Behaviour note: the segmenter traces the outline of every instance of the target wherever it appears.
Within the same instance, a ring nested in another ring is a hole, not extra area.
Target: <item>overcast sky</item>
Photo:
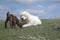
[[[6,14],[8,11],[13,13],[15,16],[19,17],[20,13],[24,11],[27,11],[33,15],[35,15],[41,18],[60,18],[60,0],[0,0],[0,19],[5,19],[6,18]]]

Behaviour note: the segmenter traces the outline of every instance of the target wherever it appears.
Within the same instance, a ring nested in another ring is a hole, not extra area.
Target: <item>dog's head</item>
[[[23,21],[28,19],[30,14],[26,11],[25,11],[21,13],[20,17],[22,20]]]

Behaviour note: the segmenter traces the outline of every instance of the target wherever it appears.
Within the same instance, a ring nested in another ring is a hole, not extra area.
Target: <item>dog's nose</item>
[[[22,20],[23,22],[23,18],[21,18]]]

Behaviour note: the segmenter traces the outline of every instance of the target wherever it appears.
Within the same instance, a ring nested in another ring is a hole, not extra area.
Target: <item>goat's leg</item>
[[[12,30],[13,27],[13,23],[11,21],[10,23],[10,27]]]
[[[7,22],[10,20],[6,19],[5,24],[5,28],[7,28]]]
[[[19,19],[16,23],[20,29],[21,27],[22,29],[22,24],[23,23],[19,22]]]

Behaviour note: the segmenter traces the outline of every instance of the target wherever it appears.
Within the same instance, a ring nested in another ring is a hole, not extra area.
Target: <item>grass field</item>
[[[14,29],[10,30],[9,26],[8,24],[8,28],[6,30],[4,27],[4,21],[1,21],[0,19],[0,40],[60,40],[60,19],[42,19],[42,25],[38,26],[26,27],[21,29],[17,27]]]

